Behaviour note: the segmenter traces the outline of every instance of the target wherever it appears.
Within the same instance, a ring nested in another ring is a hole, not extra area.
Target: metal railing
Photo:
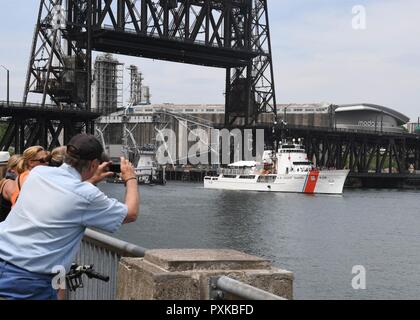
[[[225,293],[231,294],[236,298],[248,300],[287,300],[287,299],[263,290],[241,282],[226,276],[219,277],[215,277],[210,279],[210,299],[215,300],[223,300],[225,297]]]
[[[85,235],[75,262],[80,265],[88,265],[93,264],[96,271],[110,278],[110,282],[104,282],[93,279],[83,279],[84,287],[80,288],[75,292],[70,292],[66,289],[66,300],[115,300],[117,291],[117,279],[118,267],[121,257],[144,257],[147,249],[112,237],[90,229],[86,229]],[[233,295],[236,298],[250,300],[286,300],[286,299],[268,292],[225,276],[213,277],[209,281],[210,299],[217,300],[223,300],[225,297],[225,293]]]
[[[84,279],[84,287],[79,289],[75,292],[70,292],[66,289],[66,298],[70,300],[113,300],[116,298],[118,265],[121,257],[144,257],[146,249],[112,237],[90,229],[87,229],[78,254],[76,258],[76,263],[83,265],[88,265],[93,264],[96,271],[110,277],[110,282],[104,282],[94,279]]]

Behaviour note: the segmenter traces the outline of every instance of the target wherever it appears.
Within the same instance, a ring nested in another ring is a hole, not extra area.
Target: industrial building
[[[382,106],[371,104],[364,104],[360,104],[342,105],[335,108],[334,113],[334,123],[335,127],[340,129],[361,130],[376,131],[374,132],[400,133],[406,130],[404,126],[411,120],[406,116],[392,109]]]
[[[333,118],[335,106],[330,103],[315,103],[311,104],[283,104],[277,105],[278,115],[279,120],[283,121],[287,124],[293,125],[315,127],[331,127],[333,123]],[[266,122],[269,120],[268,115],[263,115],[262,121]]]
[[[103,115],[107,115],[117,111],[117,107],[122,107],[123,103],[123,64],[116,59],[113,58],[112,54],[106,53],[108,54],[99,55],[96,59],[94,65],[94,81],[92,87],[92,110],[102,113]]]
[[[122,108],[124,104],[123,100],[124,64],[115,59],[112,54],[107,53],[107,54],[98,55],[94,64],[94,81],[92,85],[92,110],[107,116]],[[149,87],[143,85],[143,76],[138,67],[134,65],[130,65],[127,69],[129,72],[130,79],[128,104],[140,106],[150,104],[150,100],[151,96]]]
[[[149,105],[151,96],[150,95],[150,90],[148,86],[144,86],[143,83],[144,78],[142,74],[139,70],[137,66],[131,64],[128,69],[130,72],[130,100],[129,98],[130,105]]]

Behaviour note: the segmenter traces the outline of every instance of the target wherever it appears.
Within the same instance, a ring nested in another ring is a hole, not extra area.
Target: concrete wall
[[[210,300],[210,278],[225,275],[245,283],[288,299],[293,299],[293,274],[288,271],[273,267],[267,260],[232,250],[190,250],[148,250],[144,258],[124,258],[120,261],[118,273],[117,299],[124,300]],[[231,299],[237,299],[240,297],[227,296]]]

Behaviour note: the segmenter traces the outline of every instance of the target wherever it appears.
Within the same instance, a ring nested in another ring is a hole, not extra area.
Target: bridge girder
[[[410,165],[413,165],[416,170],[420,170],[420,136],[411,134],[400,134],[368,132],[362,132],[339,130],[332,128],[318,128],[288,125],[287,127],[277,130],[275,134],[272,133],[272,129],[266,129],[266,136],[268,140],[268,144],[281,139],[279,132],[284,136],[297,139],[303,139],[306,150],[308,154],[309,160],[316,162],[317,166],[327,168],[350,169],[351,173],[355,175],[408,174]]]
[[[73,109],[74,110],[60,110],[53,106],[43,106],[40,104],[25,104],[13,102],[6,106],[6,102],[0,101],[0,116],[2,120],[7,126],[2,138],[0,140],[0,150],[8,150],[14,146],[14,153],[21,153],[27,148],[34,145],[40,145],[49,150],[61,145],[65,144],[76,134],[82,132],[94,134],[94,120],[100,115],[95,113]]]

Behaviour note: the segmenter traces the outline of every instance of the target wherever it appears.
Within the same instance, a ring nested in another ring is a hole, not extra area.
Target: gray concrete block
[[[225,275],[245,283],[270,292],[288,299],[293,299],[293,273],[271,266],[270,261],[232,250],[177,250],[148,250],[144,258],[122,258],[119,265],[118,276],[117,299],[129,300],[133,299],[138,300],[209,300],[209,282],[211,277]],[[240,297],[226,296],[231,299],[238,299]]]

